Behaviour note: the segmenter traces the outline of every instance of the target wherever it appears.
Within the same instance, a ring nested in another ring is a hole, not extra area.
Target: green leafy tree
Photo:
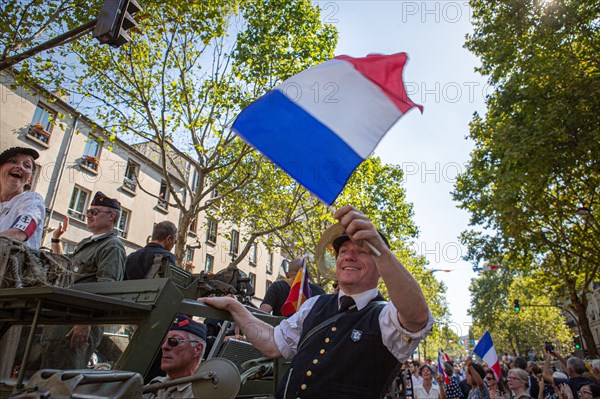
[[[69,84],[81,100],[80,108],[95,118],[113,134],[143,142],[157,154],[156,160],[161,166],[170,194],[169,205],[181,210],[176,256],[180,263],[183,257],[190,225],[200,212],[210,210],[212,204],[240,190],[254,179],[258,169],[248,161],[265,162],[262,158],[250,157],[253,150],[235,136],[229,128],[240,109],[287,77],[331,57],[336,43],[336,33],[334,28],[321,22],[318,8],[304,0],[286,2],[258,0],[240,2],[223,0],[207,2],[147,3],[140,15],[139,34],[133,34],[134,42],[117,50],[104,46],[92,45],[90,37],[70,43],[71,55],[54,71]],[[257,224],[241,211],[231,221],[243,222],[254,228]],[[176,181],[188,182],[191,173],[195,174],[194,184],[185,184],[184,192],[177,192]],[[293,207],[298,200],[292,197],[280,204],[280,208]],[[277,220],[279,215],[272,214],[272,228],[289,222]],[[217,188],[219,196],[211,198]],[[255,234],[266,234],[264,229]]]
[[[70,30],[95,19],[102,3],[101,1],[45,0],[4,0],[0,12],[0,70],[12,65],[22,56],[35,56],[40,50],[34,51],[36,47],[42,45],[49,40]],[[33,74],[30,69],[31,62],[26,62],[20,65],[18,77],[25,79],[41,79],[40,75]],[[37,68],[42,70],[51,66],[51,60],[38,58],[31,63],[37,64]],[[66,39],[61,45],[71,40],[76,40],[80,38],[81,34]],[[66,48],[62,47],[51,52],[57,51],[66,56]],[[89,33],[89,29],[83,33]]]
[[[557,349],[563,353],[571,352],[572,346],[572,340],[573,334],[565,323],[565,319],[559,306],[551,302],[551,298],[539,289],[535,275],[527,276],[504,266],[494,270],[481,272],[480,276],[472,281],[470,288],[472,295],[472,306],[469,312],[473,319],[473,337],[479,337],[487,330],[491,334],[498,352],[507,352],[526,356],[528,348],[534,349],[541,358],[544,342],[553,342]],[[516,312],[513,305],[515,299],[519,300],[520,310]]]
[[[488,76],[494,91],[488,98],[485,118],[476,114],[472,120],[469,137],[476,143],[467,170],[459,176],[454,194],[461,207],[471,212],[471,224],[486,229],[486,233],[473,231],[463,236],[467,245],[478,247],[488,253],[498,252],[523,261],[511,263],[510,267],[522,270],[533,268],[539,272],[535,284],[544,289],[546,294],[564,301],[576,316],[591,356],[597,357],[596,345],[586,316],[587,298],[593,282],[597,280],[600,263],[600,228],[598,217],[600,174],[600,81],[598,56],[600,49],[600,32],[596,26],[600,5],[596,2],[572,1],[511,1],[488,2],[481,0],[472,0],[474,32],[467,38],[466,47],[481,58],[482,64],[478,71]]]

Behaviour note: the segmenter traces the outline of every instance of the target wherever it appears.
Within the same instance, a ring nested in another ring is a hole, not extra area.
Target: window
[[[253,243],[250,249],[249,254],[249,261],[250,265],[256,266],[257,262],[257,243]]]
[[[130,211],[123,208],[122,207],[119,221],[117,224],[116,228],[118,236],[122,237],[123,238],[127,238],[128,228],[129,221],[131,212]]]
[[[199,175],[197,170],[194,170],[193,175],[191,189],[194,193],[198,185],[199,179]]]
[[[168,189],[167,182],[164,180],[162,180],[161,183],[159,194],[158,206],[164,210],[168,209],[169,192]]]
[[[123,187],[127,189],[132,192],[135,192],[137,187],[137,178],[139,170],[140,165],[130,159],[128,159],[123,181]]]
[[[98,169],[99,161],[100,145],[96,140],[92,138],[88,138],[84,149],[84,153],[81,159],[81,165],[87,168],[95,171]]]
[[[77,244],[76,243],[65,240],[62,240],[62,245],[63,253],[68,254],[73,253],[75,250],[77,246]]]
[[[85,213],[87,205],[90,192],[79,187],[75,186],[73,191],[68,210],[68,215],[78,220],[83,221],[85,220]]]
[[[186,262],[193,262],[194,254],[194,249],[187,246],[185,256]]]
[[[230,255],[237,255],[239,250],[239,233],[238,231],[234,229],[231,233],[230,250]]]
[[[46,106],[40,103],[38,104],[33,116],[32,123],[27,133],[30,138],[36,139],[33,141],[37,141],[47,146],[51,137],[52,121],[55,117],[55,113]]]
[[[193,218],[190,224],[189,232],[195,235],[197,230],[197,217],[196,217],[194,218]]]
[[[206,255],[204,271],[207,273],[211,273],[213,272],[214,262],[214,256],[207,254]]]
[[[217,232],[218,224],[216,220],[212,218],[209,218],[208,220],[207,233],[206,240],[208,243],[215,244],[217,239]]]
[[[266,285],[265,292],[268,291],[268,290],[272,284],[272,281],[268,280],[266,280]]]
[[[256,275],[253,273],[249,273],[250,283],[251,281],[252,287],[256,287]]]
[[[268,272],[266,273],[272,274],[273,272],[273,265],[274,255],[273,253],[269,253],[268,261],[266,271]]]

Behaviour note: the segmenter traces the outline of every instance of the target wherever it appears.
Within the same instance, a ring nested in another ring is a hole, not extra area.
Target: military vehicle
[[[0,398],[17,397],[70,397],[63,390],[72,390],[72,397],[132,397],[141,397],[140,389],[152,389],[147,386],[140,388],[142,379],[147,384],[156,368],[155,363],[168,330],[177,313],[224,321],[215,337],[212,347],[196,376],[199,382],[194,384],[194,393],[199,389],[203,398],[231,397],[246,398],[271,397],[286,366],[282,360],[263,363],[245,373],[241,366],[248,361],[261,356],[247,341],[225,340],[225,331],[232,320],[229,313],[212,308],[194,299],[205,296],[233,294],[260,319],[277,326],[281,318],[264,313],[249,304],[253,289],[247,276],[236,268],[227,269],[215,275],[191,274],[158,258],[155,278],[105,283],[88,283],[69,286],[68,279],[59,278],[56,260],[36,265],[37,270],[32,271],[27,258],[30,254],[26,251],[10,253],[9,247],[15,248],[17,244],[0,239],[0,391]],[[44,325],[101,324],[104,329],[104,335],[89,369],[69,371],[37,371],[36,360],[40,351],[39,332]],[[63,391],[61,394],[48,390],[43,393],[49,387]],[[93,371],[93,367],[106,370]]]

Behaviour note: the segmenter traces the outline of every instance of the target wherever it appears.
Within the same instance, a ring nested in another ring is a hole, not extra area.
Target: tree
[[[209,210],[215,202],[237,192],[252,181],[260,169],[255,163],[265,162],[263,158],[251,157],[252,149],[240,140],[229,129],[236,114],[248,103],[287,77],[331,57],[336,43],[336,29],[319,21],[319,9],[304,0],[286,2],[259,0],[238,2],[221,0],[208,2],[149,2],[141,14],[138,34],[133,34],[134,43],[117,50],[91,45],[89,37],[70,43],[71,56],[54,62],[60,68],[50,70],[70,85],[80,97],[80,107],[115,135],[134,137],[150,144],[158,153],[156,159],[163,169],[163,176],[171,193],[169,205],[182,211],[175,253],[179,263],[183,258],[190,224],[200,212]],[[187,184],[183,192],[176,192],[174,178],[188,183],[191,172],[195,174],[194,185]],[[286,198],[289,202],[280,204],[282,209],[294,207],[298,199]],[[253,226],[254,221],[240,218],[234,220]],[[177,161],[184,155],[194,163]],[[210,198],[218,187],[219,197]],[[273,227],[281,221],[273,219]],[[159,193],[148,193],[157,197]]]
[[[481,272],[480,276],[472,281],[470,288],[472,295],[472,306],[469,313],[473,318],[474,325],[473,332],[475,337],[479,337],[487,330],[492,336],[498,352],[508,352],[521,355],[525,355],[528,348],[534,349],[541,357],[544,342],[553,342],[559,352],[566,353],[572,349],[572,333],[565,323],[565,319],[560,309],[545,292],[540,292],[536,279],[537,275],[528,276],[506,267],[502,267],[496,270]],[[513,306],[514,300],[518,300],[521,307],[520,311],[516,313]]]
[[[587,300],[592,281],[597,280],[600,263],[600,226],[596,215],[599,204],[600,164],[600,79],[597,55],[600,50],[600,32],[597,28],[598,3],[573,0],[550,2],[504,0],[492,3],[480,0],[472,0],[475,32],[468,36],[466,46],[483,60],[479,72],[487,75],[495,90],[488,98],[486,118],[475,115],[471,124],[469,136],[476,144],[466,171],[459,176],[454,193],[462,208],[471,212],[471,225],[486,228],[486,233],[472,232],[464,236],[467,244],[474,245],[478,242],[488,242],[487,248],[496,247],[498,252],[526,261],[511,263],[510,267],[539,271],[535,284],[546,289],[547,293],[566,301],[577,317],[591,356],[596,357],[597,351],[586,316]],[[577,209],[587,209],[587,219],[577,216]]]
[[[32,52],[33,49],[54,37],[65,33],[69,30],[86,23],[94,20],[102,2],[98,1],[89,2],[66,0],[32,0],[28,1],[16,0],[3,1],[0,13],[0,71],[11,64],[22,56],[29,54],[34,55],[38,52]],[[30,65],[26,62],[21,70],[21,78],[34,78],[28,67]],[[89,31],[93,26],[85,31],[65,39],[65,43],[69,40],[76,40]],[[66,49],[58,49],[65,55]],[[39,68],[44,68],[48,65],[40,64]]]

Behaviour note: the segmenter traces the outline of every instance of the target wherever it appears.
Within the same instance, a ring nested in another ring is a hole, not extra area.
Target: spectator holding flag
[[[471,358],[469,356],[466,360],[467,369],[466,372],[467,378],[467,382],[471,387],[468,395],[468,399],[490,399],[490,396],[488,388],[484,382],[485,372],[484,368],[481,365],[473,363]]]
[[[451,363],[441,361],[441,359],[438,359],[438,371],[437,381],[441,388],[440,391],[440,399],[464,399],[466,395],[463,392],[460,386],[458,381],[452,376],[453,372],[453,367]]]
[[[263,300],[260,306],[260,309],[268,313],[272,312],[273,315],[278,316],[289,316],[295,312],[284,314],[282,312],[282,308],[289,298],[291,293],[291,288],[294,284],[296,277],[301,276],[301,272],[303,268],[303,259],[295,259],[290,262],[287,272],[286,270],[286,279],[277,281],[272,284],[267,291]],[[304,284],[308,284],[307,290],[303,290],[307,300],[310,297],[325,294],[324,290],[316,284],[310,283],[307,272]],[[309,296],[305,294],[308,290]],[[296,292],[296,303],[298,292]]]

